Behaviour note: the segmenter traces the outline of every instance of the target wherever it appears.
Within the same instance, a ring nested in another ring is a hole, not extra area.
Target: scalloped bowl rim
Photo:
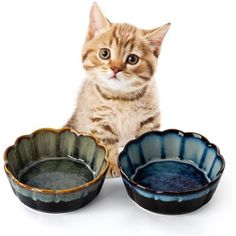
[[[224,170],[225,166],[225,161],[223,157],[220,153],[220,151],[218,147],[213,143],[209,142],[209,140],[202,135],[198,133],[194,132],[184,132],[180,130],[176,129],[166,129],[168,130],[158,131],[151,131],[147,132],[136,138],[131,140],[127,143],[126,144],[124,148],[120,153],[118,157],[118,166],[120,170],[121,174],[121,176],[125,178],[128,182],[132,183],[135,186],[143,190],[150,192],[154,194],[173,195],[185,195],[195,193],[206,189],[211,186],[216,182],[218,181]],[[219,157],[222,163],[220,170],[217,173],[216,177],[211,181],[205,185],[199,188],[192,190],[177,192],[179,191],[157,191],[147,187],[141,185],[126,175],[123,170],[121,165],[120,160],[125,153],[127,153],[128,147],[131,144],[136,144],[138,143],[147,136],[151,134],[156,134],[160,136],[167,134],[167,133],[171,133],[180,135],[180,133],[183,137],[187,136],[202,140],[208,148],[209,147],[213,147],[216,151],[216,156]]]
[[[48,194],[64,194],[76,192],[80,190],[84,189],[92,185],[98,181],[106,172],[109,166],[108,153],[106,146],[105,146],[99,142],[99,141],[96,137],[89,133],[81,132],[75,130],[68,127],[65,127],[60,129],[48,128],[41,128],[36,130],[30,134],[26,135],[19,136],[16,140],[15,143],[7,148],[4,153],[4,169],[6,173],[16,184],[25,189],[30,191]],[[95,178],[88,182],[84,184],[80,185],[76,187],[65,189],[56,190],[40,188],[33,187],[23,183],[16,178],[8,168],[7,166],[9,162],[8,161],[8,153],[11,149],[16,148],[18,144],[22,139],[26,138],[30,138],[42,131],[47,131],[59,134],[65,131],[69,131],[73,133],[77,136],[83,136],[92,138],[95,141],[97,146],[102,147],[105,151],[104,161],[106,162],[106,165],[103,171],[100,172]]]

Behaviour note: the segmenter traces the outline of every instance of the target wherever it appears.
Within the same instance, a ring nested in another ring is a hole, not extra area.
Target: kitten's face
[[[163,32],[159,33],[159,37],[156,37],[156,39],[146,37],[151,35],[153,31],[149,31],[141,30],[129,24],[112,24],[103,16],[97,5],[93,5],[90,15],[90,23],[88,36],[83,49],[83,65],[88,74],[89,78],[93,79],[98,85],[115,90],[125,91],[129,92],[143,87],[151,80],[156,68],[156,57],[159,55],[160,43],[163,37],[164,37]],[[164,35],[167,31],[165,29]],[[159,46],[155,45],[156,42]]]

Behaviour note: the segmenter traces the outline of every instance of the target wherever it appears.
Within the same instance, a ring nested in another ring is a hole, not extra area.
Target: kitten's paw
[[[113,165],[111,163],[107,174],[106,177],[111,178],[121,177],[120,176],[120,171],[117,165]]]
[[[120,177],[120,171],[118,167],[119,166],[114,166],[111,171],[113,177]]]

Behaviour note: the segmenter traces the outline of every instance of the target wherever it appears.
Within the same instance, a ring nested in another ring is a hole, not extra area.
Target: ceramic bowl
[[[107,157],[107,153],[106,148],[102,145],[92,136],[80,134],[68,128],[58,129],[59,130],[46,128],[38,130],[29,135],[22,136],[17,139],[14,145],[9,147],[4,154],[5,163],[4,168],[12,188],[17,197],[26,205],[37,210],[48,212],[66,212],[75,210],[82,207],[94,199],[100,191],[105,178],[109,163]]]
[[[129,142],[120,154],[118,159],[118,163],[123,181],[129,196],[138,204],[142,207],[153,212],[168,214],[178,214],[190,212],[199,208],[208,202],[214,194],[224,169],[225,163],[223,158],[220,154],[219,149],[200,134],[192,133],[187,133],[177,130],[167,130],[162,132],[156,131],[146,133],[136,139]]]

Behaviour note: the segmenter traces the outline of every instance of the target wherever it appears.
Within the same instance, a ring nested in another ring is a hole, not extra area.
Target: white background
[[[93,235],[97,234],[110,235],[143,235],[151,233],[157,235],[231,235],[235,233],[232,223],[233,209],[233,197],[232,182],[234,170],[233,159],[236,155],[235,124],[236,76],[235,72],[236,42],[235,26],[236,16],[233,1],[206,1],[144,0],[140,1],[124,0],[115,1],[97,0],[101,8],[109,19],[114,22],[129,22],[141,28],[155,28],[170,21],[172,25],[164,41],[157,72],[155,78],[159,87],[162,115],[162,129],[173,128],[201,133],[218,145],[226,161],[226,168],[214,197],[208,204],[197,211],[185,215],[169,216],[150,213],[141,209],[130,200],[125,191],[121,179],[106,180],[99,196],[89,205],[73,213],[55,215],[37,212],[25,207],[14,195],[2,168],[0,168],[0,215],[1,221],[0,234],[7,233],[21,235]],[[24,1],[0,1],[0,154],[2,155],[6,147],[12,144],[19,135],[27,134],[41,127],[51,127],[58,128],[63,126],[74,110],[78,89],[85,76],[81,63],[81,48],[84,41],[88,22],[88,15],[92,1],[62,1],[56,0]],[[1,157],[0,166],[4,165]]]

